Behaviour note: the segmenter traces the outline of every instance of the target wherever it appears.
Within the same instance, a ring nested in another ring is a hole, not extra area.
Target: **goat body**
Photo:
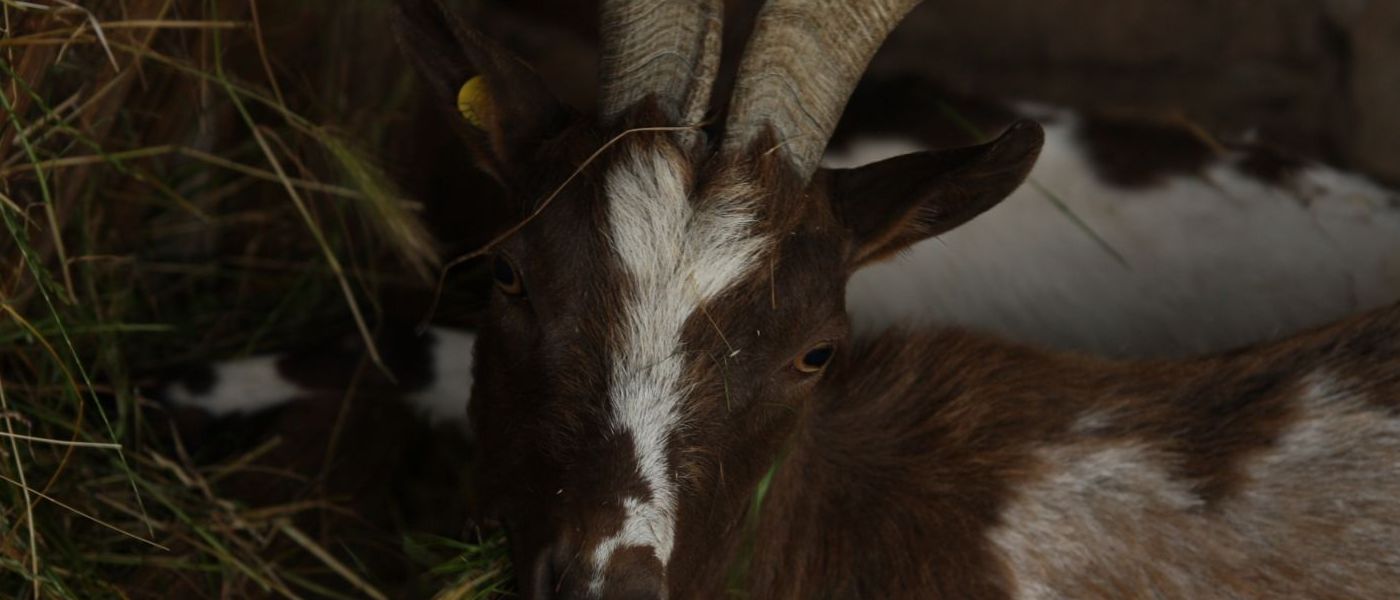
[[[1291,159],[1261,146],[1213,147],[1187,128],[1132,115],[1112,117],[1041,107],[1006,108],[984,102],[962,101],[985,122],[1000,123],[1019,113],[1045,123],[1046,144],[1027,184],[985,215],[937,238],[920,242],[891,260],[867,266],[854,275],[847,289],[847,308],[857,331],[876,331],[892,325],[956,324],[1054,348],[1142,358],[1191,356],[1273,339],[1400,300],[1400,194],[1356,174]],[[855,98],[847,115],[850,138],[825,157],[827,166],[853,166],[924,148],[960,143],[964,135],[951,135],[926,122],[947,119],[895,101],[892,111],[909,111],[902,121],[920,123],[913,131],[891,131],[877,97],[900,91],[912,97],[948,97],[940,91],[909,92],[908,85],[876,82]]]
[[[832,368],[830,384],[800,418],[789,456],[779,467],[762,506],[750,572],[753,597],[1084,598],[1168,597],[1173,598],[1390,598],[1400,586],[1400,305],[1284,341],[1210,358],[1172,362],[1111,362],[1068,354],[1051,354],[949,328],[889,333],[869,339]]]

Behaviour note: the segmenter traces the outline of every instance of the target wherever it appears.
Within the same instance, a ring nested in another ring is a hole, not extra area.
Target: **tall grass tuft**
[[[0,0],[0,314],[0,591],[16,598],[171,597],[174,588],[212,597],[387,597],[396,593],[370,578],[334,537],[291,524],[302,511],[325,510],[335,499],[311,498],[281,508],[252,510],[218,494],[218,483],[252,464],[247,454],[213,466],[196,464],[149,413],[151,402],[138,391],[164,368],[280,348],[327,322],[353,321],[366,342],[385,317],[384,288],[424,289],[436,268],[437,249],[418,212],[373,153],[394,147],[418,100],[384,26],[388,3],[377,0],[132,0],[82,3],[66,0]],[[468,558],[435,576],[425,565],[425,581],[489,591],[500,585],[500,542],[450,548]]]

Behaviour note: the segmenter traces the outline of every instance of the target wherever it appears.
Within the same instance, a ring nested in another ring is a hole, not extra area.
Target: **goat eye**
[[[496,287],[507,295],[516,296],[522,295],[524,291],[520,276],[510,261],[499,255],[493,259],[492,272]]]
[[[827,343],[822,343],[810,349],[795,361],[794,365],[797,370],[806,373],[815,373],[822,370],[829,362],[834,355],[835,349],[834,345]]]

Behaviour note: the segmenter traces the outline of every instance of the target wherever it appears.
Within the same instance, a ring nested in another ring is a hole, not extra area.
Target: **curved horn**
[[[648,95],[654,95],[668,118],[677,124],[695,124],[703,119],[708,108],[710,92],[719,64],[720,33],[722,25],[722,0],[604,0],[601,7],[600,112],[605,122],[614,119]]]
[[[730,152],[746,150],[770,124],[779,145],[804,180],[814,172],[848,99],[877,48],[893,28],[921,0],[772,0],[761,9],[747,50],[740,65],[725,131],[724,150]]]

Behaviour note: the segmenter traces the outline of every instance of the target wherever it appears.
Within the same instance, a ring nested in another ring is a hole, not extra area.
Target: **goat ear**
[[[467,24],[438,0],[399,0],[394,24],[395,33],[400,46],[429,85],[431,101],[448,111],[482,167],[505,184],[515,178],[511,170],[540,142],[566,124],[567,112],[528,65]]]
[[[951,230],[994,206],[1009,195],[1022,183],[1034,164],[1043,143],[1044,134],[1039,124],[1022,119],[1014,123],[996,140],[977,146],[948,150],[911,153],[851,169],[837,169],[827,171],[830,198],[836,215],[855,238],[851,259],[852,269],[888,256],[921,240]]]

